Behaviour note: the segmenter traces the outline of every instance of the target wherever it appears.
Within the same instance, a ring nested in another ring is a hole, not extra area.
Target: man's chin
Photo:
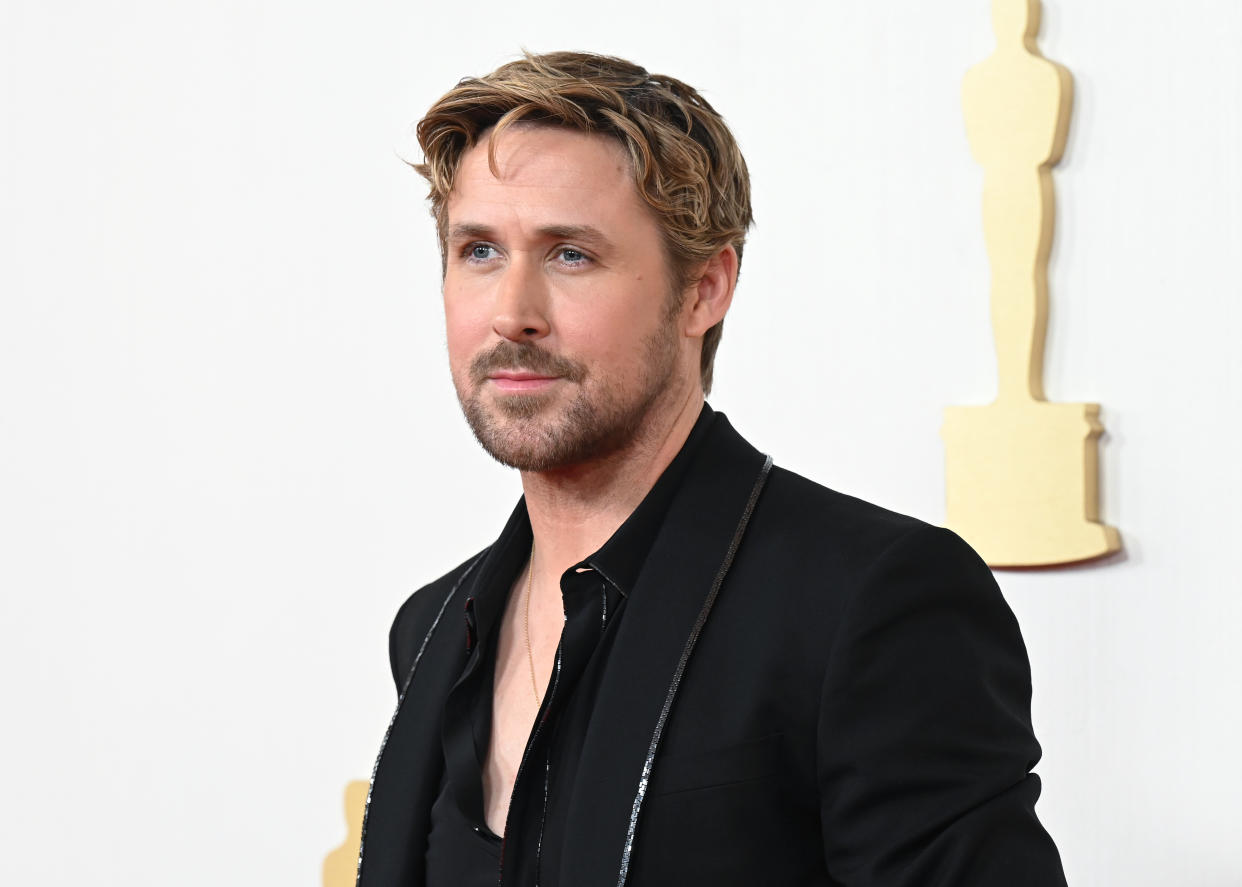
[[[471,426],[480,445],[494,460],[508,467],[527,472],[542,472],[564,467],[567,456],[543,436],[502,424],[498,426],[493,425],[486,428]]]
[[[476,398],[462,403],[463,412],[477,441],[492,458],[504,465],[526,472],[545,472],[565,468],[597,458],[616,448],[611,435],[602,432],[595,417],[573,405],[560,411],[545,394],[510,396],[485,403]]]
[[[521,470],[541,470],[546,460],[548,445],[550,417],[550,399],[545,393],[533,394],[511,394],[495,397],[477,395],[461,402],[462,411],[476,439],[485,451],[501,464]]]

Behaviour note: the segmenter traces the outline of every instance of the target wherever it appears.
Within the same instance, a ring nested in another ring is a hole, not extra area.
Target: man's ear
[[[735,248],[731,244],[725,246],[707,261],[697,282],[691,285],[684,304],[688,305],[684,329],[686,336],[700,337],[722,320],[730,307],[736,283],[739,263]]]

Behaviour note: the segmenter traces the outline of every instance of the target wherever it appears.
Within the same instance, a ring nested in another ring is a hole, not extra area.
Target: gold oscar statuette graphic
[[[942,434],[946,449],[947,525],[966,539],[992,567],[1033,567],[1073,563],[1098,558],[1120,550],[1118,530],[1098,522],[1098,438],[1102,431],[1097,404],[1047,402],[1043,392],[1043,357],[1048,305],[1047,265],[1053,234],[1055,210],[1051,167],[1059,161],[1066,144],[1074,87],[1069,70],[1042,57],[1035,43],[1040,13],[1039,0],[992,0],[992,19],[997,41],[995,53],[969,70],[962,85],[964,114],[972,155],[984,169],[983,226],[991,273],[991,318],[998,364],[998,393],[991,405],[946,407]]]
[[[367,781],[352,781],[346,787],[344,795],[344,809],[347,826],[347,833],[344,843],[326,856],[323,866],[323,887],[354,887],[361,841],[362,826],[369,786]]]

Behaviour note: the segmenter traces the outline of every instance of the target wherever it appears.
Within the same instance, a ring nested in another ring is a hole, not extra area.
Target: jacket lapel
[[[470,596],[486,551],[468,569],[448,593],[415,659],[383,743],[373,771],[362,835],[357,882],[357,887],[424,887],[424,862],[431,809],[438,794],[443,770],[441,727],[444,700],[460,673],[462,666],[460,620],[464,601]]]
[[[738,435],[719,413],[684,479],[620,618],[615,644],[601,679],[590,724],[584,737],[579,774],[571,796],[560,883],[586,887],[623,885],[632,847],[641,841],[640,823],[643,797],[652,769],[659,767],[659,741],[668,718],[676,716],[676,689],[717,593],[728,593],[722,582],[772,462]]]

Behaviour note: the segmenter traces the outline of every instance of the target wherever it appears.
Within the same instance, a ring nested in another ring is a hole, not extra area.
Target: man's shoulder
[[[870,615],[906,612],[985,612],[1010,624],[1012,619],[989,568],[967,543],[950,530],[831,489],[792,472],[775,468],[758,502],[744,547],[748,576],[764,587],[780,587],[793,597],[811,642],[821,642],[823,629],[851,611],[864,622]]]
[[[401,677],[407,673],[424,640],[449,608],[451,600],[462,583],[486,553],[486,548],[466,560],[443,575],[413,592],[399,608],[393,622],[389,637],[390,659],[394,677],[400,687]]]
[[[755,507],[747,538],[760,537],[767,558],[790,557],[789,565],[799,569],[808,554],[818,566],[864,567],[905,538],[931,538],[956,537],[919,519],[839,491],[778,465],[772,467]],[[758,458],[760,452],[733,428],[723,413],[716,413],[716,446],[729,447],[741,459]]]
[[[795,545],[801,542],[816,549],[821,555],[836,551],[865,562],[874,559],[903,537],[937,529],[923,520],[830,488],[792,471],[774,466],[755,512],[755,521],[765,530]]]
[[[975,552],[954,533],[920,519],[831,488],[778,465],[771,470],[755,504],[746,533],[747,542],[739,566],[758,566],[765,574],[792,581],[797,577],[818,576],[829,582],[838,594],[846,594],[883,563],[904,560],[924,562],[928,559],[946,559],[958,567],[976,571],[982,563]],[[723,413],[717,413],[710,444],[729,454],[723,461],[718,460],[712,470],[737,471],[761,457],[760,452],[730,425]],[[711,488],[702,482],[695,489]]]
[[[950,530],[827,487],[791,471],[774,467],[755,509],[747,535],[752,557],[765,564],[770,573],[787,579],[814,574],[824,579],[839,593],[848,597],[868,582],[906,564],[947,579],[952,576],[980,587],[996,588],[990,572],[976,552],[963,540]]]

